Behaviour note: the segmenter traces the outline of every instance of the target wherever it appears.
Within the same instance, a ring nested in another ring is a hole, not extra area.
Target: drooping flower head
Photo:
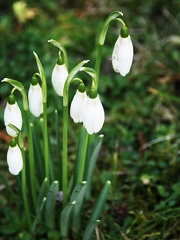
[[[91,134],[96,133],[100,131],[104,123],[105,117],[104,109],[101,102],[96,90],[92,88],[87,99],[86,103],[84,107],[83,114],[83,124],[89,134]]]
[[[85,85],[82,83],[81,83],[78,88],[78,90],[77,90],[71,103],[70,110],[70,115],[74,121],[75,123],[82,122],[83,118],[83,113],[84,107],[86,104],[87,99],[87,95],[85,89]]]
[[[37,80],[36,76],[33,76],[28,93],[29,109],[32,114],[36,117],[39,117],[40,115],[43,111],[42,93],[42,90]]]
[[[62,96],[63,96],[63,93],[64,85],[68,75],[68,71],[64,61],[62,57],[60,56],[62,55],[60,55],[56,64],[53,70],[52,75],[52,84],[55,91],[57,95]]]
[[[9,169],[10,173],[14,175],[18,175],[21,170],[22,170],[23,166],[23,162],[22,155],[21,151],[19,147],[16,143],[15,139],[12,139],[9,146],[7,154],[7,162]]]
[[[8,102],[7,102],[4,113],[4,121],[6,128],[7,133],[11,136],[13,137],[17,134],[16,131],[9,127],[8,124],[12,124],[13,125],[20,130],[21,130],[22,126],[22,116],[21,111],[17,103],[13,94],[11,94],[8,98]]]
[[[130,35],[128,34],[128,30],[126,27],[122,27],[121,30],[120,34],[115,44],[112,56],[112,63],[114,71],[121,74],[123,76],[124,76],[129,73],[132,64],[133,58],[133,47]]]

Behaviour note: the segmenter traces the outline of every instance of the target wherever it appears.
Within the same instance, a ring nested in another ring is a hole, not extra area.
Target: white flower
[[[86,92],[87,91],[81,92],[78,90],[77,90],[72,101],[70,108],[70,115],[74,121],[75,123],[82,122],[83,112],[83,110],[87,100],[87,96]]]
[[[18,133],[8,126],[8,124],[11,124],[18,128],[20,131],[22,127],[22,117],[20,109],[16,101],[12,104],[10,104],[7,102],[4,113],[4,121],[6,128],[7,133],[11,136],[13,137],[14,136]]]
[[[23,166],[23,161],[21,151],[17,144],[16,146],[13,147],[9,146],[7,154],[7,161],[9,168],[10,173],[14,175],[18,175],[21,170],[22,170]]]
[[[54,89],[57,94],[57,95],[62,96],[63,96],[63,93],[64,85],[68,75],[68,73],[65,63],[61,65],[56,64],[53,70],[52,75],[52,84]]]
[[[126,38],[122,37],[121,38],[120,34],[115,44],[112,56],[112,63],[114,71],[119,73],[123,76],[124,76],[128,73],[129,73],[132,63],[133,59],[133,47],[132,43],[131,38],[129,35]]]
[[[83,115],[83,124],[89,134],[91,134],[96,133],[100,131],[104,123],[105,117],[104,110],[101,102],[98,95],[97,94],[96,98],[92,98],[88,97],[86,104],[84,108]]]
[[[40,115],[43,111],[42,93],[42,90],[38,82],[36,85],[34,85],[30,84],[30,87],[28,93],[29,109],[31,112],[35,117],[39,117]]]

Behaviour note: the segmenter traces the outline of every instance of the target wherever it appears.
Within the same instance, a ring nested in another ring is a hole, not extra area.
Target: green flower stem
[[[44,150],[45,166],[45,176],[47,179],[47,184],[49,188],[49,180],[50,182],[49,175],[49,152],[48,137],[47,121],[47,105],[45,101],[43,104],[43,136]]]
[[[102,53],[103,45],[98,44],[97,57],[96,56],[95,68],[96,74],[95,81],[94,85],[96,85],[91,87],[94,87],[97,91],[99,79],[100,69],[101,63]]]
[[[60,172],[61,174],[59,174],[61,175],[57,174],[58,178],[59,184],[59,188],[62,189],[62,161],[61,150],[61,145],[59,125],[59,118],[58,111],[56,108],[55,113],[55,118],[56,134],[57,150],[57,154],[58,164],[57,173]]]
[[[83,178],[84,172],[85,162],[87,150],[89,135],[87,131],[85,129],[84,138],[82,143],[82,147],[80,161],[78,175],[78,183],[83,181],[84,180]]]
[[[34,152],[33,143],[32,132],[30,126],[29,118],[28,113],[28,111],[25,111],[25,116],[27,129],[28,145],[29,162],[30,169],[30,173],[31,189],[32,197],[34,208],[34,209],[36,208],[36,204],[37,200],[35,188],[36,185],[35,180],[35,173],[34,169],[35,171],[34,158]]]
[[[24,148],[21,148],[21,151],[23,160],[23,164],[22,175],[21,174],[22,178],[22,193],[23,199],[25,210],[26,215],[28,223],[29,229],[31,228],[31,224],[30,211],[28,201],[27,189],[26,174],[26,168],[25,157]]]
[[[38,56],[34,51],[33,53],[35,57],[39,72],[39,75],[42,82],[42,86],[43,104],[43,137],[44,149],[45,167],[45,177],[47,177],[47,184],[49,187],[49,180],[50,182],[49,175],[49,149],[48,138],[47,121],[47,86],[45,73],[42,65],[40,60]]]
[[[63,151],[62,170],[62,181],[63,199],[63,206],[65,206],[67,202],[67,189],[68,185],[67,178],[68,178],[67,169],[67,148],[68,140],[67,142],[68,126],[68,105],[69,107],[68,98],[68,92],[70,84],[73,82],[73,79],[76,74],[81,68],[84,64],[88,62],[88,60],[84,60],[78,64],[72,69],[67,78],[64,86],[63,95]],[[77,79],[76,77],[74,80],[76,81]]]
[[[67,145],[68,141],[67,143],[68,126],[68,106],[63,106],[63,153],[62,170],[62,182],[63,198],[63,206],[65,206],[67,202],[67,176],[68,178],[67,173]]]

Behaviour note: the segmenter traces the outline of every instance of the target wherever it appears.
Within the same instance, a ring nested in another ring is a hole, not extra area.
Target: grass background
[[[112,180],[112,188],[103,217],[103,222],[96,231],[96,239],[131,239],[136,240],[147,239],[155,240],[161,239],[176,240],[180,239],[180,184],[179,180],[180,162],[180,129],[179,125],[180,117],[180,34],[180,2],[176,0],[169,1],[157,0],[97,1],[92,0],[82,1],[32,1],[23,1],[27,4],[19,17],[14,5],[15,1],[6,1],[0,0],[0,79],[7,77],[21,81],[28,90],[30,80],[37,68],[32,51],[36,52],[40,58],[47,76],[49,89],[48,96],[49,131],[53,140],[53,126],[52,117],[54,106],[61,110],[56,96],[51,86],[51,73],[57,59],[57,50],[46,42],[52,38],[61,42],[68,52],[70,69],[83,59],[91,59],[89,66],[93,66],[95,57],[98,34],[104,21],[111,11],[120,9],[124,14],[124,20],[129,28],[133,43],[135,55],[131,72],[124,78],[113,72],[111,65],[111,56],[113,47],[119,32],[119,26],[116,22],[110,27],[103,52],[100,83],[99,90],[106,114],[106,120],[102,132],[105,136],[94,177],[94,196],[96,196],[105,180]],[[10,89],[8,85],[0,83],[0,182],[8,181],[12,192],[12,196],[8,196],[2,183],[0,193],[0,239],[27,239],[31,239],[18,216],[15,201],[19,201],[14,180],[8,172],[6,162],[6,154],[9,139],[4,131],[3,114],[4,109]],[[74,150],[78,141],[77,134],[81,126],[73,124],[70,119],[69,149],[70,153],[70,168],[73,169]],[[71,89],[71,99],[76,89],[75,84]],[[40,234],[38,239],[44,239]],[[56,239],[51,236],[47,239]]]

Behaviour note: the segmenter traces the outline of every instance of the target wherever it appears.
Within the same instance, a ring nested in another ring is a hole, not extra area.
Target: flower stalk
[[[42,93],[43,111],[43,137],[44,149],[45,167],[45,175],[47,178],[47,185],[49,186],[50,177],[49,168],[49,150],[48,137],[47,120],[47,89],[46,78],[44,70],[38,56],[35,52],[33,52],[35,57],[39,72],[41,81],[42,81]]]

